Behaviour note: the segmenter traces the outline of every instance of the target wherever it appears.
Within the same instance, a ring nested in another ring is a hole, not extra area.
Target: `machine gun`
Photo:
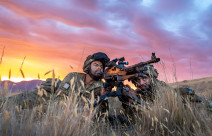
[[[126,97],[126,96],[123,95],[123,91],[124,85],[123,81],[124,81],[131,78],[141,77],[143,76],[142,71],[142,67],[148,64],[160,62],[160,58],[155,57],[155,53],[152,53],[151,60],[145,62],[141,62],[137,64],[131,66],[125,67],[125,65],[128,65],[128,62],[125,62],[125,58],[124,57],[117,59],[117,58],[109,62],[108,61],[107,68],[104,73],[104,78],[106,82],[106,84],[109,84],[113,86],[116,86],[116,91],[108,92],[105,95],[101,96],[100,97],[98,101],[97,99],[94,103],[94,107],[100,103],[105,99],[108,97],[118,97],[120,101],[124,102]],[[148,106],[146,103],[142,102],[141,101],[140,99],[134,96],[129,93],[129,90],[126,89],[127,96],[129,97],[138,103],[143,105]],[[118,61],[118,65],[117,63]]]
[[[142,75],[138,75],[142,72],[142,66],[153,63],[156,63],[160,61],[160,58],[157,58],[155,55],[155,53],[152,53],[151,60],[145,62],[141,62],[137,64],[131,66],[125,67],[125,65],[128,65],[128,62],[125,62],[125,58],[124,57],[117,59],[117,58],[109,62],[107,65],[108,68],[105,70],[104,77],[105,80],[112,80],[116,82],[122,82],[127,79],[134,77],[138,77]],[[118,65],[116,64],[118,61]]]

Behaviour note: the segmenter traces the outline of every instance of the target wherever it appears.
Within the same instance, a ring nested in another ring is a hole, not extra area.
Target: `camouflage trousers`
[[[39,93],[38,89],[35,89],[35,90],[28,92],[24,92],[20,94],[8,97],[9,98],[0,98],[0,104],[4,103],[8,105],[15,106],[19,106],[23,108],[21,109],[31,109],[36,106],[41,105],[39,104],[47,105],[47,104],[51,98],[52,95],[49,93],[45,93],[45,96],[44,94],[40,95],[39,96],[40,91]]]
[[[24,92],[20,94],[16,95],[6,98],[0,98],[0,111],[2,107],[2,104],[6,105],[6,107],[11,107],[18,106],[22,108],[20,109],[32,109],[37,106],[42,105],[43,108],[41,109],[45,112],[46,111],[48,106],[49,106],[50,102],[55,102],[59,104],[59,101],[63,99],[57,98],[59,99],[55,98],[55,95],[56,94],[45,91],[39,91],[38,89],[34,89],[33,91],[28,92]],[[98,106],[96,110],[96,115],[94,116],[98,117],[103,116],[108,110],[108,101],[103,101],[103,103]],[[79,106],[80,106],[79,102],[78,105]]]

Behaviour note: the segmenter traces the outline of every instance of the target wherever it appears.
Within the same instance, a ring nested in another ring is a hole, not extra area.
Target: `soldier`
[[[57,95],[62,96],[64,95],[69,96],[74,92],[80,96],[86,98],[87,100],[91,99],[91,95],[92,91],[94,94],[94,98],[97,99],[99,95],[100,96],[103,89],[103,83],[101,79],[103,78],[103,74],[105,67],[106,63],[110,60],[106,54],[100,52],[96,53],[92,54],[94,55],[89,55],[85,61],[83,67],[83,71],[86,73],[80,73],[72,72],[70,73],[64,78],[56,92]],[[108,105],[106,100],[101,103],[99,108],[99,112],[104,113],[105,113],[108,108],[107,104]]]
[[[146,102],[147,104],[147,108],[149,107],[148,103],[149,104],[153,103],[156,98],[156,95],[159,99],[160,97],[160,91],[161,89],[172,90],[178,92],[182,96],[184,103],[186,99],[187,100],[191,102],[201,102],[205,104],[208,109],[208,110],[212,111],[212,101],[199,96],[195,94],[196,93],[192,90],[193,89],[180,87],[181,88],[173,88],[164,82],[157,79],[158,75],[158,73],[156,69],[151,65],[148,64],[140,68],[140,71],[142,76],[129,79],[129,81],[130,81],[135,85],[136,89],[134,91],[129,85],[125,85],[125,86],[122,92],[122,96],[118,99],[121,101],[124,111],[122,114],[116,115],[112,115],[108,116],[108,120],[111,125],[114,126],[121,125],[125,125],[130,126],[130,125],[135,123],[136,121],[136,116],[135,116],[137,112],[136,108],[137,102],[129,95],[131,95],[138,98],[142,101]],[[138,109],[142,111],[144,109]]]
[[[40,87],[37,88],[32,91],[28,91],[21,93],[17,95],[12,96],[5,98],[0,98],[0,104],[2,107],[2,104],[6,102],[8,106],[9,105],[14,105],[21,106],[22,109],[31,109],[35,106],[42,104],[46,105],[47,104],[49,100],[53,98],[53,95],[55,91],[59,86],[59,84],[62,82],[58,79],[55,79],[55,85],[52,85],[52,80],[53,79],[49,78],[47,79],[41,83]],[[0,109],[2,108],[1,106]]]
[[[55,86],[52,86],[52,79],[48,79],[45,81],[41,83],[41,88],[30,92],[25,92],[21,94],[7,98],[6,100],[9,102],[11,101],[16,103],[18,105],[22,105],[23,108],[32,108],[40,104],[47,104],[50,99],[54,99],[57,95],[57,98],[65,98],[59,96],[70,96],[73,92],[77,93],[81,96],[87,98],[85,99],[90,99],[92,91],[93,93],[94,91],[94,97],[96,98],[101,95],[101,92],[103,87],[103,83],[101,79],[102,79],[104,70],[106,63],[110,60],[106,54],[101,52],[99,52],[88,56],[84,63],[83,68],[84,73],[71,72],[64,78],[62,82],[56,78],[55,82]],[[100,111],[105,112],[107,108],[107,102],[103,102],[100,106]]]
[[[206,105],[208,109],[212,111],[212,101],[199,96],[195,94],[195,93],[192,89],[188,88],[181,87],[179,88],[173,88],[164,82],[157,79],[158,75],[158,73],[156,69],[151,65],[148,64],[140,68],[141,73],[142,71],[142,76],[138,78],[133,78],[129,80],[136,86],[136,90],[133,90],[130,86],[126,86],[124,90],[129,89],[129,92],[133,95],[149,103],[151,103],[155,100],[156,94],[161,92],[158,92],[159,88],[162,87],[167,88],[167,87],[177,92],[182,96],[183,100],[183,101],[187,100],[191,102],[202,102]],[[129,107],[128,104],[124,103],[122,104],[126,111]],[[132,103],[132,100],[128,100],[128,103]],[[123,92],[124,95],[128,95],[127,94]]]

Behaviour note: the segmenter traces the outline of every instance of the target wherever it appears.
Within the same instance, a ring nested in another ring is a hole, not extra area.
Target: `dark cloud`
[[[194,6],[194,1],[192,0],[185,0],[187,1],[183,0],[159,0],[161,1],[156,1],[154,4],[154,5],[157,9],[157,10],[165,12],[173,13],[178,14],[176,13],[181,13],[191,10]]]
[[[90,1],[86,0],[71,0],[70,4],[73,4],[78,7],[82,9],[83,10],[97,11],[98,9],[98,0],[88,0]]]
[[[212,76],[211,71],[207,71],[211,66],[211,58],[208,57],[212,54],[211,38],[212,32],[211,5],[205,9],[201,9],[191,0],[186,1],[182,0],[168,0],[154,1],[149,7],[142,5],[142,2],[138,0],[133,1],[127,0],[120,1],[106,0],[94,0],[90,1],[84,0],[59,1],[55,0],[51,1],[44,1],[9,0],[0,2],[1,7],[0,18],[0,39],[2,43],[8,41],[8,53],[13,57],[25,54],[45,61],[50,60],[51,64],[56,60],[61,62],[65,65],[72,61],[76,65],[80,65],[77,63],[88,55],[98,51],[106,52],[112,58],[125,56],[126,60],[133,64],[149,59],[152,52],[156,52],[157,56],[165,63],[169,74],[173,74],[175,63],[179,80],[190,78],[190,62],[192,65],[192,71],[196,77]],[[161,73],[163,70],[162,62],[156,65]],[[22,53],[14,51],[22,49]],[[85,50],[83,55],[81,53]]]
[[[107,28],[103,20],[100,19],[95,13],[91,13],[83,10],[77,9],[79,8],[74,8],[74,6],[70,7],[65,7],[67,6],[61,7],[59,7],[52,4],[51,6],[51,2],[47,3],[46,2],[34,1],[32,2],[22,1],[9,0],[7,1],[0,2],[0,4],[4,6],[12,11],[21,15],[22,16],[24,16],[35,19],[42,19],[49,18],[57,20],[69,25],[71,25],[77,27],[90,27],[95,29],[99,29],[103,30]]]

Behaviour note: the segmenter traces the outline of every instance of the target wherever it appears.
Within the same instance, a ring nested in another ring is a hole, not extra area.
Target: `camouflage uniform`
[[[142,73],[148,75],[151,79],[150,88],[145,90],[137,87],[137,89],[136,90],[132,90],[130,86],[126,85],[124,89],[124,90],[128,90],[127,92],[131,93],[142,101],[149,103],[153,103],[156,98],[156,96],[160,98],[161,92],[161,91],[166,90],[174,91],[179,93],[182,97],[183,101],[187,100],[191,102],[195,102],[202,103],[206,106],[209,111],[212,111],[212,101],[199,96],[195,94],[195,92],[189,88],[174,88],[164,82],[157,79],[158,75],[158,73],[156,69],[151,65],[144,66]],[[123,110],[124,108],[124,113],[119,115],[113,116],[109,116],[109,122],[113,125],[118,125],[122,124],[131,125],[135,124],[136,121],[138,116],[142,116],[142,114],[136,114],[143,111],[142,107],[141,109],[136,106],[138,105],[136,102],[132,101],[128,98],[123,93],[122,100],[121,99]],[[135,78],[130,80],[136,87],[137,82],[137,78]]]
[[[83,66],[83,70],[86,74],[82,73],[80,73],[72,72],[67,75],[61,83],[60,79],[53,82],[57,85],[53,86],[52,85],[52,79],[50,78],[45,81],[41,83],[41,89],[36,89],[30,92],[26,92],[4,99],[0,100],[0,102],[5,102],[6,100],[10,103],[11,102],[15,102],[16,105],[20,105],[24,108],[32,108],[35,106],[42,104],[47,105],[49,101],[49,100],[56,99],[60,98],[58,99],[65,98],[62,96],[70,96],[70,94],[75,93],[79,94],[79,96],[82,96],[88,99],[92,98],[91,97],[91,93],[94,92],[94,97],[96,98],[101,95],[101,91],[103,87],[103,83],[102,80],[95,81],[89,85],[85,85],[85,79],[87,73],[88,75],[90,68],[90,64],[94,61],[96,60],[101,61],[104,67],[103,68],[104,70],[105,65],[109,60],[109,59],[106,54],[99,52],[97,53],[92,54],[94,55],[89,55],[85,61]],[[99,106],[99,111],[104,112],[108,109],[107,105],[107,101],[105,101]]]
[[[86,74],[82,73],[72,72],[67,75],[61,83],[56,93],[59,93],[59,95],[66,94],[64,95],[70,96],[70,94],[74,92],[75,93],[85,96],[86,98],[90,98],[90,95],[93,90],[96,99],[98,95],[99,97],[101,93],[101,89],[103,88],[103,82],[101,80],[93,82],[91,85],[87,86],[86,86],[84,81],[85,81]]]
[[[0,103],[7,101],[7,104],[10,104],[20,106],[24,109],[28,108],[29,109],[30,109],[41,104],[48,106],[47,105],[50,99],[53,99],[56,88],[58,88],[59,85],[61,81],[59,79],[55,79],[56,86],[55,87],[51,86],[52,82],[52,80],[53,79],[49,78],[47,80],[42,82],[40,87],[39,89],[37,88],[32,91],[29,91],[21,93],[17,95],[12,96],[7,98],[2,98],[0,99]]]
[[[191,102],[203,102],[210,111],[212,111],[212,101],[199,96],[195,94],[195,93],[192,89],[188,88],[184,88],[182,87],[178,88],[174,88],[164,82],[157,79],[158,75],[158,73],[156,69],[151,65],[146,65],[141,69],[143,70],[142,73],[147,75],[149,76],[151,80],[150,87],[146,90],[138,88],[135,91],[136,96],[141,99],[143,100],[151,103],[152,102],[155,100],[156,93],[159,95],[161,89],[165,89],[169,88],[169,90],[172,90],[179,93],[182,97],[184,102],[186,100],[187,100]],[[125,104],[126,105],[125,108],[126,111],[129,111],[129,107],[131,110],[131,107]],[[136,78],[132,79],[131,78],[132,83],[136,85]]]
[[[101,95],[101,91],[103,88],[103,84],[102,80],[96,81],[89,85],[85,85],[85,82],[86,74],[82,73],[72,72],[67,75],[61,83],[57,91],[56,92],[57,96],[60,96],[57,98],[63,98],[63,95],[69,96],[74,93],[75,94],[76,94],[79,96],[78,101],[80,104],[84,104],[83,100],[81,98],[83,97],[89,100],[91,99],[91,94],[94,93],[94,98],[96,99]],[[107,105],[107,101],[103,101],[105,102],[102,102],[99,108],[99,112],[105,113],[108,108]]]

